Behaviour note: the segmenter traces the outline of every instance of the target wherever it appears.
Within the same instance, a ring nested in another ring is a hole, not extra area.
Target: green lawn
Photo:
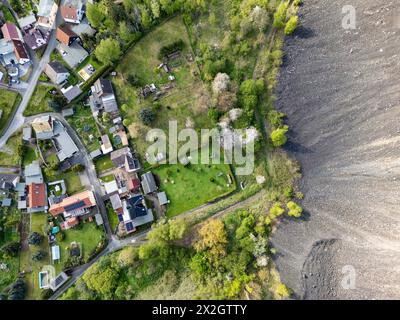
[[[42,85],[38,85],[35,90],[27,107],[24,112],[24,116],[29,116],[46,112],[50,112],[53,111],[49,106],[50,96],[52,95],[48,92],[54,88],[48,86]]]
[[[170,202],[167,206],[167,216],[171,217],[202,205],[234,191],[236,187],[229,165],[221,164],[211,165],[201,164],[191,164],[186,167],[180,164],[175,165],[163,165],[151,171],[158,177],[161,184],[161,190],[166,192]]]
[[[119,222],[117,214],[116,214],[112,208],[111,204],[109,202],[107,205],[107,214],[111,229],[114,232]]]
[[[100,135],[94,118],[93,117],[91,111],[89,107],[85,107],[81,105],[74,105],[74,115],[68,118],[67,120],[77,133],[89,152],[91,152],[100,148],[100,144],[98,139]],[[90,139],[90,135],[93,135],[93,140]]]
[[[0,120],[0,133],[2,132],[9,121],[9,119],[12,114],[15,110],[21,100],[21,96],[17,93],[16,92],[8,91],[4,89],[0,89],[0,110],[2,110],[2,114]]]
[[[4,151],[0,152],[0,165],[8,166],[18,165],[20,164],[21,158],[17,152],[18,148],[22,143],[22,136],[21,132],[19,132],[10,137],[5,146],[6,151]]]
[[[176,120],[180,129],[185,127],[189,123],[195,128],[209,128],[211,124],[207,114],[210,101],[209,95],[200,78],[196,63],[187,61],[186,57],[191,52],[189,40],[182,17],[178,16],[161,25],[144,37],[125,55],[117,69],[117,76],[113,80],[120,106],[125,104],[129,107],[123,112],[123,116],[130,121],[129,131],[138,153],[144,155],[148,144],[145,138],[147,132],[150,128],[142,124],[138,116],[139,112],[142,108],[152,108],[156,114],[156,119],[152,126],[166,131],[170,120]],[[157,103],[153,103],[153,97],[149,97],[143,100],[138,95],[139,88],[145,84],[155,83],[158,89],[169,82],[167,75],[163,70],[157,70],[157,66],[161,63],[158,56],[161,48],[181,39],[185,44],[181,57],[175,61],[176,67],[171,68],[176,80],[172,89],[165,89],[165,94]],[[131,86],[127,80],[129,75],[135,75],[139,80],[140,86]]]
[[[115,180],[115,178],[113,174],[109,175],[108,175],[104,177],[100,178],[103,182],[110,182],[114,180]]]
[[[113,166],[113,164],[110,158],[110,155],[105,155],[103,156],[98,158],[94,160],[94,162],[97,172],[100,173],[112,168]]]
[[[21,270],[29,270],[29,266],[26,264],[30,263],[31,269],[33,271],[26,276],[28,290],[27,293],[27,299],[32,300],[39,300],[40,296],[41,290],[39,286],[39,273],[44,266],[52,264],[51,259],[51,254],[46,233],[47,219],[47,213],[35,213],[31,215],[31,232],[37,232],[43,236],[43,240],[40,246],[36,246],[30,245],[30,257],[35,251],[42,250],[47,252],[47,256],[41,261],[36,262],[32,260],[29,256],[29,252],[23,252],[24,257],[21,256]]]
[[[76,242],[80,244],[84,260],[86,261],[92,251],[96,248],[100,241],[105,235],[103,226],[98,227],[95,222],[90,222],[81,222],[79,226],[75,227],[75,228],[64,231],[65,237],[63,241],[57,243],[60,247],[61,260],[58,264],[59,270],[63,264],[68,258],[68,252],[67,250],[71,242]]]

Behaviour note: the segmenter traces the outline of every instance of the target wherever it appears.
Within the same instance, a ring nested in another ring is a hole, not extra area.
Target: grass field
[[[15,166],[20,164],[21,159],[17,151],[19,146],[22,144],[22,137],[21,132],[19,132],[10,137],[5,146],[5,150],[1,152],[0,153],[0,165],[9,166]]]
[[[170,120],[177,120],[179,128],[189,127],[200,128],[209,128],[211,124],[208,118],[207,113],[210,102],[210,97],[200,78],[196,63],[187,61],[187,56],[191,51],[189,39],[181,17],[177,16],[158,27],[139,41],[125,56],[117,68],[117,76],[113,79],[120,105],[126,104],[128,109],[123,111],[124,118],[131,121],[129,131],[139,154],[144,154],[148,143],[144,140],[149,127],[142,124],[138,116],[139,112],[142,108],[152,108],[157,115],[152,127],[166,130]],[[128,75],[134,75],[138,78],[141,85],[154,83],[158,89],[169,82],[167,74],[162,70],[157,70],[157,66],[161,63],[158,56],[161,48],[178,40],[182,40],[186,44],[179,59],[173,61],[174,67],[171,63],[172,73],[176,78],[173,88],[163,90],[166,94],[155,104],[152,97],[143,99],[138,95],[138,91],[141,86],[132,86],[127,81]]]
[[[111,204],[109,202],[107,205],[107,213],[108,219],[110,223],[111,230],[114,232],[119,222],[117,215],[112,208]]]
[[[170,202],[167,206],[167,216],[171,217],[200,206],[206,203],[228,194],[234,191],[236,187],[229,165],[221,164],[191,164],[186,167],[180,164],[175,165],[163,165],[151,171],[159,178],[161,186],[161,190],[165,191]]]
[[[100,144],[98,138],[101,135],[98,131],[97,126],[93,117],[91,111],[89,107],[84,107],[80,105],[75,105],[74,110],[75,112],[73,116],[67,118],[67,122],[72,126],[79,136],[81,140],[84,144],[90,153],[91,152],[100,148]],[[93,139],[91,140],[89,135],[93,135]]]
[[[82,251],[81,252],[85,261],[86,261],[90,254],[97,246],[100,241],[105,235],[104,230],[102,226],[98,227],[94,221],[92,222],[81,222],[81,224],[75,228],[64,231],[65,237],[63,241],[57,243],[60,247],[61,260],[57,264],[57,269],[61,270],[62,265],[68,258],[69,254],[67,250],[71,242],[77,242],[80,246]]]
[[[31,147],[27,147],[25,152],[23,158],[22,162],[24,166],[30,164],[38,158],[36,154],[36,149]]]
[[[3,131],[8,122],[10,117],[21,100],[21,96],[18,93],[1,89],[0,90],[0,110],[2,110],[2,114],[0,120],[0,133]]]
[[[53,111],[49,106],[50,96],[49,91],[53,88],[48,86],[42,85],[38,85],[35,90],[27,107],[24,112],[24,116],[29,116],[46,112],[50,112]]]
[[[110,155],[105,155],[103,156],[98,158],[94,160],[94,164],[98,173],[100,173],[112,168],[113,166],[113,164],[110,158]]]

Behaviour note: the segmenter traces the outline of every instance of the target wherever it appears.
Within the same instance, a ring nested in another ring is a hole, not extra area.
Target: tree
[[[32,260],[35,261],[40,261],[44,259],[42,258],[45,258],[47,254],[45,251],[40,250],[40,251],[35,252],[32,256]]]
[[[123,125],[126,127],[128,127],[131,123],[132,122],[128,119],[126,117],[123,121]]]
[[[293,33],[297,27],[298,23],[298,16],[296,15],[292,16],[291,16],[287,23],[284,31],[286,35],[290,35],[293,34]]]
[[[111,119],[110,114],[106,112],[103,112],[102,115],[102,119],[103,123],[108,123]]]
[[[148,239],[154,243],[169,243],[177,240],[182,238],[187,229],[187,224],[182,218],[177,220],[161,220],[158,224],[154,225],[148,235]]]
[[[226,255],[226,246],[228,242],[227,238],[227,234],[223,222],[217,219],[210,219],[204,223],[198,232],[199,236],[199,240],[195,243],[194,247],[198,253],[203,251],[209,254],[209,258],[214,261],[219,258]]]
[[[36,232],[34,232],[30,234],[28,238],[28,243],[32,245],[36,245],[36,246],[40,245],[43,240],[43,236]]]
[[[219,94],[217,104],[219,110],[223,112],[226,112],[234,108],[235,108],[237,101],[236,94],[232,92],[221,92],[223,93]]]
[[[22,279],[17,279],[11,286],[10,291],[9,289],[8,296],[9,300],[22,300],[25,298],[26,292],[26,284],[24,280]]]
[[[152,24],[152,20],[150,15],[148,11],[145,7],[142,7],[141,10],[141,22],[144,29],[148,29],[151,25]]]
[[[213,82],[212,85],[213,94],[218,95],[221,93],[229,90],[230,80],[229,76],[225,73],[218,73],[215,77]]]
[[[139,117],[143,124],[150,126],[154,121],[156,117],[155,113],[151,110],[146,108],[142,108],[139,113]]]
[[[125,43],[129,43],[133,38],[133,31],[131,27],[125,21],[121,21],[119,24],[119,36]]]
[[[282,2],[278,7],[274,15],[274,20],[273,25],[275,28],[282,29],[285,25],[286,18],[288,5],[289,5],[289,1],[285,2]]]
[[[279,147],[285,144],[287,140],[286,134],[288,130],[288,126],[283,126],[283,127],[276,129],[271,133],[270,137],[272,141],[273,146],[275,147]]]
[[[106,17],[104,12],[100,9],[98,5],[94,3],[95,4],[88,3],[87,6],[86,11],[86,15],[88,19],[91,26],[95,28],[99,28]]]
[[[97,47],[95,51],[95,55],[97,59],[101,62],[106,65],[111,65],[120,59],[121,53],[120,45],[117,40],[110,38],[106,38],[108,39],[101,40],[100,44]]]
[[[7,255],[12,257],[16,256],[20,249],[20,245],[18,242],[14,241],[13,241],[5,244],[0,250],[2,252]]]
[[[88,288],[97,292],[101,294],[106,298],[110,299],[118,283],[119,274],[111,265],[109,257],[102,257],[99,262],[92,265],[84,274],[82,278],[85,282]]]
[[[299,218],[301,215],[303,210],[299,205],[292,201],[291,201],[287,203],[287,208],[289,209],[288,214],[289,216]]]
[[[155,19],[158,19],[160,16],[160,2],[159,4],[158,0],[151,0],[151,3],[150,3],[152,14]]]

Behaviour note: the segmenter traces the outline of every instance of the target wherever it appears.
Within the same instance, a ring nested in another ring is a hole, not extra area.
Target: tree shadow
[[[313,37],[315,34],[313,30],[307,27],[302,26],[298,26],[295,31],[294,34],[296,36],[302,39],[307,39]]]

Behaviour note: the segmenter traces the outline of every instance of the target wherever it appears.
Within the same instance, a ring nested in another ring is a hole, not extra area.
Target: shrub
[[[28,243],[32,245],[36,245],[36,246],[40,245],[43,240],[43,236],[36,232],[34,232],[30,234],[28,238]]]
[[[287,140],[286,134],[288,130],[288,126],[284,126],[281,128],[279,128],[273,131],[270,136],[272,143],[274,147],[279,147],[285,144]]]
[[[290,18],[287,23],[284,31],[286,35],[290,35],[293,34],[293,33],[297,27],[298,21],[298,16],[295,15],[295,16],[290,17]]]
[[[286,14],[287,14],[288,2],[284,2],[280,4],[276,11],[274,15],[274,19],[273,26],[276,28],[281,29],[285,26]]]
[[[36,252],[32,255],[32,260],[35,261],[40,261],[44,259],[46,257],[47,253],[44,251],[41,250]]]
[[[287,208],[289,209],[288,214],[289,216],[298,218],[299,217],[301,216],[303,210],[299,205],[292,201],[291,201],[287,203]]]
[[[141,109],[139,113],[139,117],[143,124],[147,125],[147,126],[151,125],[154,121],[156,117],[155,113],[152,110],[148,109],[144,109],[146,108],[142,109]]]
[[[20,249],[20,245],[18,242],[14,241],[7,243],[2,247],[0,251],[9,256],[15,257],[17,253],[18,253]]]

